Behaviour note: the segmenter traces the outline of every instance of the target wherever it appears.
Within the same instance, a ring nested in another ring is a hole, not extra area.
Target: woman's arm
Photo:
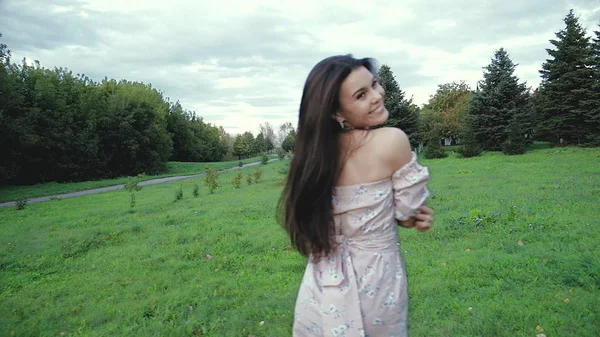
[[[434,211],[430,208],[424,205],[419,208],[419,212],[412,215],[409,219],[402,221],[398,221],[398,225],[402,227],[409,228],[415,228],[419,231],[424,232],[430,229],[434,219]]]

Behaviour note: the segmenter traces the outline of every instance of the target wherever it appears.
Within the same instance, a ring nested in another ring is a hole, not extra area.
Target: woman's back
[[[400,129],[394,128],[382,128],[368,131],[358,130],[343,134],[341,138],[341,145],[342,161],[337,186],[353,185],[378,181],[390,178],[392,174],[410,161],[411,157],[411,151],[408,139],[404,133]]]

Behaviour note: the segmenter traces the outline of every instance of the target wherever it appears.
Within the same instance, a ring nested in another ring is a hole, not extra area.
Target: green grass
[[[137,193],[137,205],[130,210],[128,193],[121,191],[28,205],[19,212],[13,207],[0,210],[0,335],[5,336],[160,336],[291,336],[293,306],[306,261],[290,249],[287,238],[275,222],[273,214],[282,184],[279,171],[287,162],[277,162],[263,167],[263,181],[249,186],[243,178],[241,189],[233,189],[229,181],[235,172],[220,175],[221,188],[210,196],[201,178],[145,187]],[[600,149],[559,148],[537,150],[522,156],[508,156],[491,152],[482,157],[459,159],[453,156],[436,160],[422,160],[432,172],[430,205],[437,211],[435,227],[427,233],[401,229],[401,250],[407,266],[410,300],[410,336],[536,336],[538,325],[547,336],[599,336],[600,258],[597,202],[600,196]],[[192,197],[193,184],[200,184],[200,197]],[[184,198],[175,203],[175,192],[182,186]]]
[[[25,199],[73,192],[116,185],[128,183],[129,177],[120,177],[118,178],[82,182],[60,183],[53,182],[24,186],[0,186],[0,202],[7,202],[25,198]],[[201,162],[167,162],[167,171],[163,174],[151,176],[145,176],[141,181],[153,179],[184,175],[191,175],[203,173],[206,166],[216,170],[220,170],[235,167],[239,165],[240,160],[236,160],[232,161],[203,163]],[[261,161],[261,157],[254,157],[241,160],[244,164]],[[277,158],[277,155],[269,155],[270,159]]]

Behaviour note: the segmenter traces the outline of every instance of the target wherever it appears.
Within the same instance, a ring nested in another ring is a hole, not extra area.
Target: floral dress
[[[413,152],[411,161],[393,174],[390,179],[369,183],[334,188],[333,205],[337,247],[334,253],[318,262],[310,257],[301,283],[295,307],[293,333],[295,337],[313,336],[358,337],[407,336],[407,282],[404,265],[398,249],[397,220],[407,220],[429,197],[427,186],[429,170],[417,163],[416,156]]]

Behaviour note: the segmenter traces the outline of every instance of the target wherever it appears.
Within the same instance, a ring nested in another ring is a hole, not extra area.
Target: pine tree
[[[593,146],[600,146],[600,24],[598,24],[598,30],[594,31],[594,35],[591,45],[592,53],[590,62],[594,73],[594,84],[591,92],[592,96],[586,115],[586,121],[590,127],[590,129],[586,136],[587,144]]]
[[[508,125],[507,130],[507,140],[502,146],[502,151],[506,154],[511,155],[522,154],[526,152],[527,144],[527,140],[522,136],[525,132],[522,124],[520,124],[516,118]]]
[[[515,65],[505,50],[501,48],[495,52],[490,65],[484,67],[483,79],[478,84],[478,89],[473,96],[469,110],[469,131],[476,142],[485,150],[500,150],[502,146],[508,139],[508,129],[509,125],[517,123],[517,120],[526,120],[530,114],[527,108],[528,89],[524,83],[519,83],[518,77],[514,75]]]
[[[461,156],[466,158],[470,157],[479,156],[483,151],[480,145],[475,137],[474,129],[475,129],[474,125],[473,116],[468,115],[466,119],[466,124],[463,128],[460,135],[460,146],[457,151]]]
[[[408,135],[412,147],[415,148],[421,141],[419,133],[419,115],[418,110],[412,104],[412,100],[407,100],[404,93],[399,87],[389,66],[383,64],[378,71],[378,77],[381,84],[385,91],[384,104],[389,113],[388,121],[383,125],[402,129]]]
[[[585,30],[579,23],[572,9],[564,19],[566,27],[556,34],[557,40],[549,40],[556,49],[546,49],[551,58],[546,60],[540,71],[542,78],[539,105],[536,109],[538,116],[537,133],[544,139],[557,143],[582,145],[588,142],[593,135],[595,126],[598,122],[597,116],[594,116],[594,107],[597,103],[597,95],[593,94],[597,83],[594,79],[594,70],[591,63],[593,59],[593,52]]]
[[[438,128],[435,128],[429,132],[427,136],[427,143],[424,149],[424,154],[425,158],[431,159],[438,158],[444,158],[448,156],[444,148],[442,147],[441,142],[442,137],[440,132]]]

